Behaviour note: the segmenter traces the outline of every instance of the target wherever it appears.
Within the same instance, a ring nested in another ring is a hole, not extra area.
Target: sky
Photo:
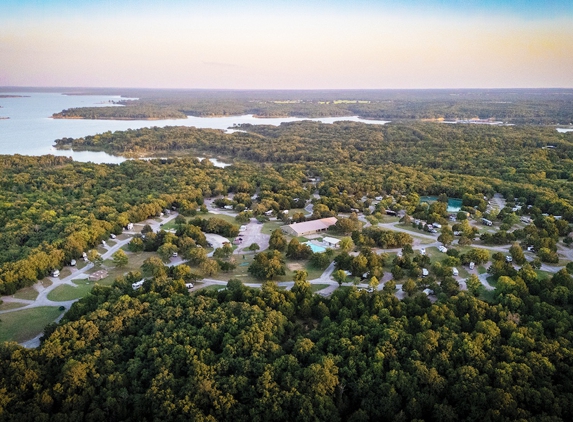
[[[191,0],[136,1],[82,0],[0,0],[0,86],[133,87],[159,88],[242,89],[381,89],[448,88],[573,88],[573,0],[278,0],[271,1]]]

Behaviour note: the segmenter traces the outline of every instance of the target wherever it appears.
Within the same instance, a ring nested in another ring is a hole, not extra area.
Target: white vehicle
[[[193,283],[187,283],[185,284],[186,288],[190,289],[194,287]]]
[[[433,227],[436,228],[442,228],[442,225],[437,223],[433,223]]]
[[[508,255],[505,257],[506,261],[506,262],[511,263],[513,259],[512,260],[512,256]]]
[[[447,253],[448,250],[445,246],[441,245],[439,247],[438,245],[438,250],[443,253]]]
[[[143,278],[142,280],[141,280],[137,282],[132,284],[132,288],[135,290],[136,290],[142,286],[144,282]]]
[[[173,252],[172,256],[174,257],[178,257],[178,253],[177,252]]]
[[[427,255],[426,254],[426,252],[425,248],[421,248],[420,250],[420,254],[423,256]]]
[[[53,270],[52,273],[52,277],[59,277],[60,273],[60,271],[56,269],[57,270]]]
[[[241,232],[246,231],[247,227],[246,225],[241,225],[239,231]]]
[[[107,246],[107,245],[105,241],[106,240],[102,240],[102,244],[103,246]]]
[[[110,233],[110,238],[112,239],[116,239],[116,235],[112,233],[111,235]]]
[[[424,289],[423,292],[424,293],[427,295],[434,295],[434,291],[428,288],[426,289]]]
[[[429,275],[429,271],[425,268],[423,268],[422,271],[422,277],[427,277]]]
[[[472,270],[475,268],[475,264],[474,262],[470,262],[469,265],[469,269]]]
[[[70,263],[71,266],[76,266],[76,260],[74,259],[72,259]]]
[[[231,205],[226,205],[225,204],[224,209],[229,210],[233,210],[233,206]]]
[[[452,275],[455,276],[459,276],[459,272],[458,269],[454,267],[453,269],[452,267]]]

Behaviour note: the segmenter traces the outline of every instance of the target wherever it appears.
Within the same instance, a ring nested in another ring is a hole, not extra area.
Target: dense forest
[[[124,89],[120,90],[86,90],[86,93],[95,92],[137,97],[138,101],[123,101],[124,107],[106,107],[68,110],[54,116],[90,118],[135,118],[159,118],[164,111],[171,118],[180,118],[180,114],[206,117],[251,114],[261,117],[300,117],[357,116],[369,119],[403,120],[438,119],[452,120],[461,119],[490,119],[517,124],[570,125],[573,121],[573,106],[570,100],[571,90],[563,89],[541,90],[368,90],[296,91],[220,91],[198,90],[176,91]]]
[[[312,294],[303,274],[290,292],[280,290],[270,281],[259,290],[244,288],[240,282],[232,279],[224,291],[189,295],[181,281],[164,278],[149,279],[141,290],[132,291],[129,277],[117,280],[112,287],[99,287],[71,308],[60,325],[48,327],[41,348],[27,350],[10,343],[0,344],[0,414],[3,420],[179,420],[216,421],[268,420],[279,421],[301,420],[396,421],[419,420],[451,421],[510,420],[569,420],[573,417],[572,324],[571,312],[573,279],[567,275],[540,285],[530,278],[503,278],[494,303],[486,303],[465,292],[442,293],[440,302],[433,304],[422,294],[400,301],[390,291],[371,294],[353,289],[337,290],[329,300]],[[542,289],[557,298],[548,302],[536,295]]]
[[[573,133],[559,133],[553,129],[528,126],[447,125],[438,123],[419,123],[376,125],[348,122],[325,124],[314,122],[296,122],[272,126],[242,125],[243,132],[228,134],[218,131],[181,127],[149,128],[101,134],[78,139],[64,138],[56,141],[57,148],[100,150],[122,155],[161,154],[186,151],[239,158],[250,162],[285,163],[304,163],[309,171],[323,176],[323,185],[351,193],[413,191],[422,194],[438,194],[445,192],[451,197],[460,197],[465,193],[485,193],[502,192],[509,197],[524,197],[530,205],[536,202],[546,212],[573,219],[571,175],[573,171]]]
[[[132,102],[125,102],[124,106],[102,107],[92,107],[72,108],[64,110],[58,113],[55,113],[51,116],[56,119],[88,119],[111,120],[150,120],[173,119],[187,119],[186,114],[169,107],[159,107],[152,104],[132,104]]]

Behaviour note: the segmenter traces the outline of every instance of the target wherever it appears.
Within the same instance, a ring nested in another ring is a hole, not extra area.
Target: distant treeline
[[[570,124],[573,120],[573,90],[549,90],[361,90],[327,91],[201,91],[123,90],[123,95],[137,96],[141,100],[121,102],[131,108],[134,114],[142,114],[147,117],[129,117],[132,112],[111,107],[102,112],[100,108],[87,110],[77,109],[69,116],[65,114],[68,110],[54,116],[90,118],[179,118],[172,113],[197,116],[218,116],[251,114],[262,117],[284,117],[289,116],[308,117],[343,116],[357,115],[363,118],[395,120],[412,119],[494,119],[516,124]],[[168,110],[168,117],[162,117],[159,110]]]

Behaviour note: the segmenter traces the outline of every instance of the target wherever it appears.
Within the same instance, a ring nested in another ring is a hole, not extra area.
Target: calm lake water
[[[120,163],[126,159],[122,157],[112,156],[103,152],[75,151],[68,150],[60,151],[53,148],[54,140],[64,137],[77,138],[104,132],[148,127],[181,126],[193,126],[199,128],[206,128],[227,130],[236,124],[248,123],[253,124],[279,125],[284,122],[292,122],[306,120],[320,121],[324,123],[332,123],[338,121],[352,121],[370,124],[384,124],[389,122],[377,120],[366,120],[355,117],[306,119],[298,118],[256,118],[251,115],[210,118],[191,117],[187,119],[155,120],[132,120],[128,121],[108,120],[52,119],[52,114],[68,108],[79,107],[110,106],[110,101],[118,101],[120,96],[86,95],[65,95],[58,93],[0,93],[0,95],[23,95],[17,98],[0,98],[0,118],[5,117],[10,119],[0,119],[0,154],[42,155],[47,154],[70,156],[76,161],[102,163]],[[225,163],[214,162],[217,166]]]

